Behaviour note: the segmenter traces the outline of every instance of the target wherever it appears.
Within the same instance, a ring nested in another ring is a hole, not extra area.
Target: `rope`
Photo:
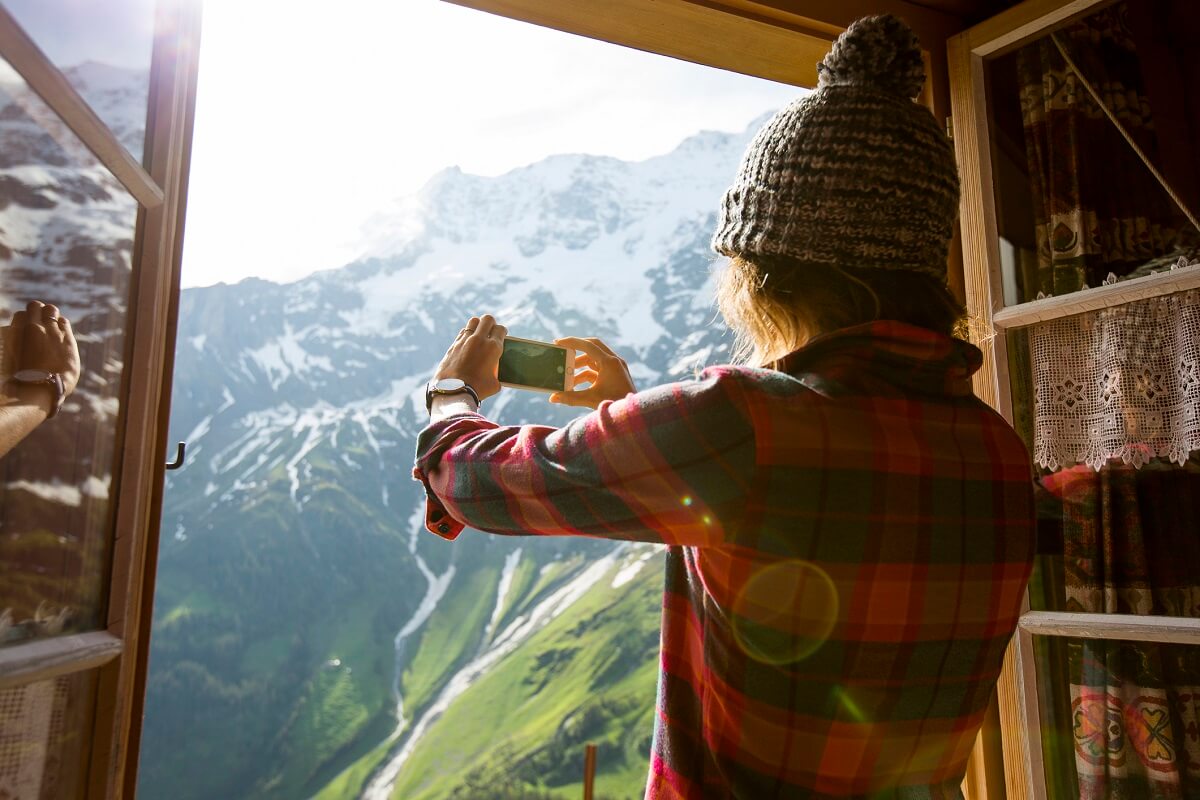
[[[1160,185],[1196,230],[1200,233],[1200,222],[1162,175],[1135,141],[1113,112],[1104,102],[1097,91],[1084,75],[1069,54],[1056,33],[1051,33],[1051,38],[1070,69],[1077,77],[1106,116],[1113,124]]]

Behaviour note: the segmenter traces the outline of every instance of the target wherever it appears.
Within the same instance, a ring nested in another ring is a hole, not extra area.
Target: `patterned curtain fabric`
[[[1184,226],[1172,201],[1067,65],[1052,38],[1045,37],[1017,52],[1017,70],[1038,248],[1037,273],[1024,288],[1024,300],[1063,294],[1098,285],[1111,273],[1121,278],[1149,259],[1173,252]],[[1151,161],[1157,160],[1154,126],[1124,2],[1120,3],[1057,32],[1056,37]]]
[[[1141,469],[1114,460],[1098,471],[1083,463],[1042,478],[1042,486],[1061,503],[1066,611],[1200,617],[1200,537],[1196,536],[1200,517],[1200,462],[1193,458],[1182,467],[1155,460]],[[1192,798],[1200,796],[1200,647],[1073,639],[1067,644],[1071,727],[1079,794],[1083,800],[1114,798]]]

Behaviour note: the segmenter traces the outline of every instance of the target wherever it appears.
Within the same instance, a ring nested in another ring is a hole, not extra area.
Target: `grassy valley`
[[[390,797],[407,800],[579,797],[585,744],[598,743],[598,795],[613,798],[640,797],[645,783],[654,706],[661,594],[661,555],[646,546],[626,551],[581,597],[486,670],[427,727],[402,769]],[[554,561],[538,567],[534,558],[521,559],[489,641],[485,639],[499,575],[485,571],[451,590],[430,620],[404,675],[406,733],[411,731],[452,673],[468,659],[502,638],[508,625],[520,625],[535,606],[587,565],[582,558]],[[381,747],[367,754],[323,789],[317,800],[337,800],[359,796],[374,766],[382,762],[385,754]]]

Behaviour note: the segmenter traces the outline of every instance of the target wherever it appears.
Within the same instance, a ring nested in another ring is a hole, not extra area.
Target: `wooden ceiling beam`
[[[816,64],[825,55],[838,29],[827,26],[806,26],[757,16],[688,0],[606,0],[601,4],[588,0],[446,0],[456,4],[558,30],[705,65],[803,87],[816,86]]]
[[[949,97],[946,79],[945,41],[967,26],[959,16],[907,0],[669,0],[448,0],[455,4],[591,38],[700,64],[807,88],[817,85],[816,64],[823,58],[836,36],[855,19],[871,14],[894,13],[904,18],[917,34],[928,52],[931,80],[928,100],[939,119],[949,114]]]

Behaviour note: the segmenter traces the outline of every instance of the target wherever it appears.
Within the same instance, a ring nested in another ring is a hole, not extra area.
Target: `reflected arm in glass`
[[[8,326],[3,329],[3,357],[0,371],[6,379],[0,388],[0,456],[4,455],[39,425],[57,412],[64,398],[74,390],[80,375],[80,361],[77,344],[69,320],[61,314],[56,306],[33,301],[22,311],[16,313]]]

